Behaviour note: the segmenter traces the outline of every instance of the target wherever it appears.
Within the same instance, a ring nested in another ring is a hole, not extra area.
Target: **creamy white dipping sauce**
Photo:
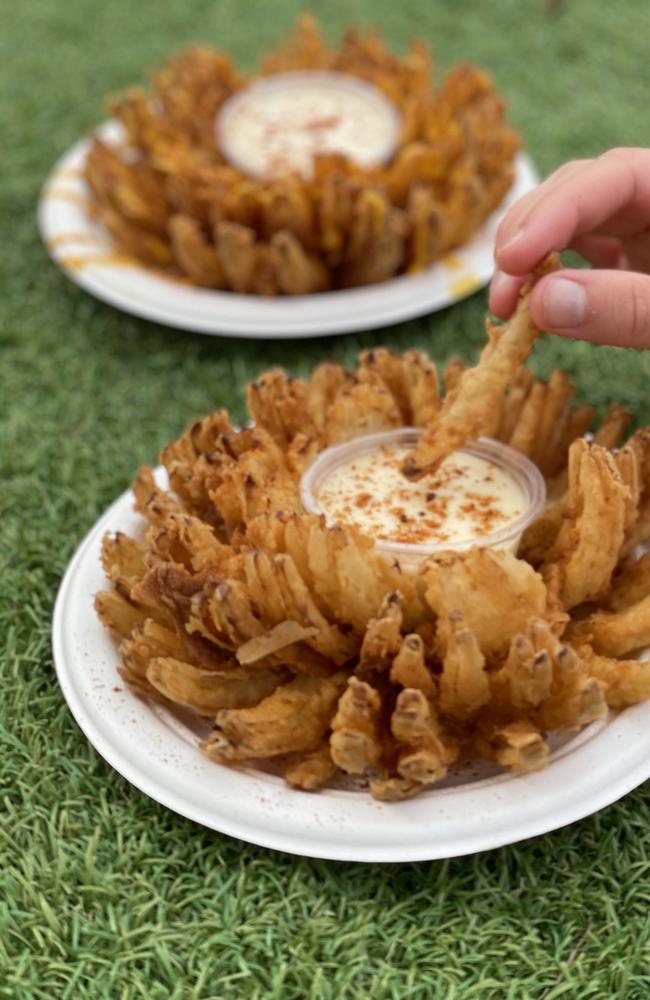
[[[376,87],[345,74],[313,71],[272,75],[237,93],[224,104],[217,119],[216,128],[223,153],[234,165],[255,176],[270,176],[288,172],[297,172],[304,176],[311,176],[315,155],[330,153],[343,154],[362,167],[369,167],[384,162],[393,152],[397,141],[400,119],[397,109]]]
[[[488,460],[464,451],[458,451],[447,457],[436,471],[416,481],[406,480],[400,469],[410,449],[403,447],[383,447],[337,466],[320,485],[316,498],[320,509],[329,523],[353,524],[377,540],[411,544],[450,544],[490,535],[514,521],[527,509],[528,501],[521,487],[506,471]]]

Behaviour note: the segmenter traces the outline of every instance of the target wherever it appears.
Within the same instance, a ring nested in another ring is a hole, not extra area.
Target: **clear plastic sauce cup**
[[[261,177],[295,171],[311,177],[314,155],[338,153],[349,157],[364,169],[387,162],[394,154],[398,142],[401,123],[400,112],[381,90],[370,83],[348,74],[334,71],[306,70],[274,74],[257,80],[231,95],[220,108],[215,123],[216,136],[226,158],[236,167],[251,175]]]
[[[416,571],[427,558],[439,552],[465,551],[473,547],[489,547],[516,552],[523,532],[540,514],[546,498],[545,482],[537,466],[522,454],[502,443],[490,438],[479,438],[458,449],[458,454],[467,453],[490,462],[508,474],[520,489],[526,501],[525,510],[496,531],[457,541],[407,543],[382,539],[375,541],[376,549],[392,561],[397,560],[403,570]],[[320,454],[304,473],[300,485],[301,502],[308,512],[322,514],[318,499],[320,489],[334,470],[345,464],[382,448],[413,448],[422,432],[419,428],[408,427],[356,437],[348,442],[328,448]],[[327,518],[328,523],[333,523],[332,519]]]

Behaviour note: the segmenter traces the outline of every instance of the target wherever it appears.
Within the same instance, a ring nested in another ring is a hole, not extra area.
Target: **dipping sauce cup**
[[[394,154],[399,137],[401,116],[395,105],[376,87],[368,82],[344,73],[329,71],[308,70],[275,74],[258,80],[229,97],[220,108],[215,124],[216,136],[226,159],[236,167],[252,176],[267,177],[296,172],[306,177],[311,177],[314,157],[320,154],[342,154],[367,169],[387,162]]]
[[[475,546],[505,549],[515,553],[524,530],[540,513],[545,500],[546,492],[544,480],[538,468],[525,456],[501,442],[488,438],[482,438],[469,442],[453,454],[460,459],[465,455],[488,462],[512,481],[521,501],[517,515],[494,530],[455,540],[406,542],[389,538],[375,538],[376,549],[391,560],[397,560],[403,569],[415,572],[427,558],[439,552],[464,551]],[[376,453],[414,448],[422,429],[409,427],[361,436],[327,449],[319,455],[303,475],[300,486],[301,501],[306,511],[325,515],[328,524],[345,523],[345,517],[333,518],[320,507],[319,496],[328,479],[343,466]],[[358,526],[367,533],[377,534],[365,528],[355,519]],[[404,489],[410,489],[410,481],[404,477]]]

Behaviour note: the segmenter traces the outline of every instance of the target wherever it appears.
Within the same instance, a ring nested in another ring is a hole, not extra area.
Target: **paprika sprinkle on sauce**
[[[265,177],[294,172],[306,177],[312,176],[314,157],[326,154],[342,154],[362,167],[368,168],[386,161],[394,151],[399,133],[400,115],[396,108],[381,91],[369,83],[343,73],[324,71],[304,71],[271,75],[235,93],[222,107],[216,121],[217,134],[226,157],[234,165],[254,176]]]
[[[521,516],[527,506],[527,499],[518,483],[502,468],[486,459],[464,451],[455,452],[442,462],[437,471],[416,481],[406,480],[400,470],[408,448],[384,446],[335,467],[320,485],[317,494],[318,505],[329,522],[355,525],[376,540],[410,544],[459,542],[492,534]]]

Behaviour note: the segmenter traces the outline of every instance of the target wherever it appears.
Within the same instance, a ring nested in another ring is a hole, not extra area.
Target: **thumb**
[[[609,270],[566,270],[547,275],[536,284],[531,296],[531,314],[536,324],[542,329],[564,336],[582,339],[596,343],[639,348],[650,348],[650,277],[633,272]]]

